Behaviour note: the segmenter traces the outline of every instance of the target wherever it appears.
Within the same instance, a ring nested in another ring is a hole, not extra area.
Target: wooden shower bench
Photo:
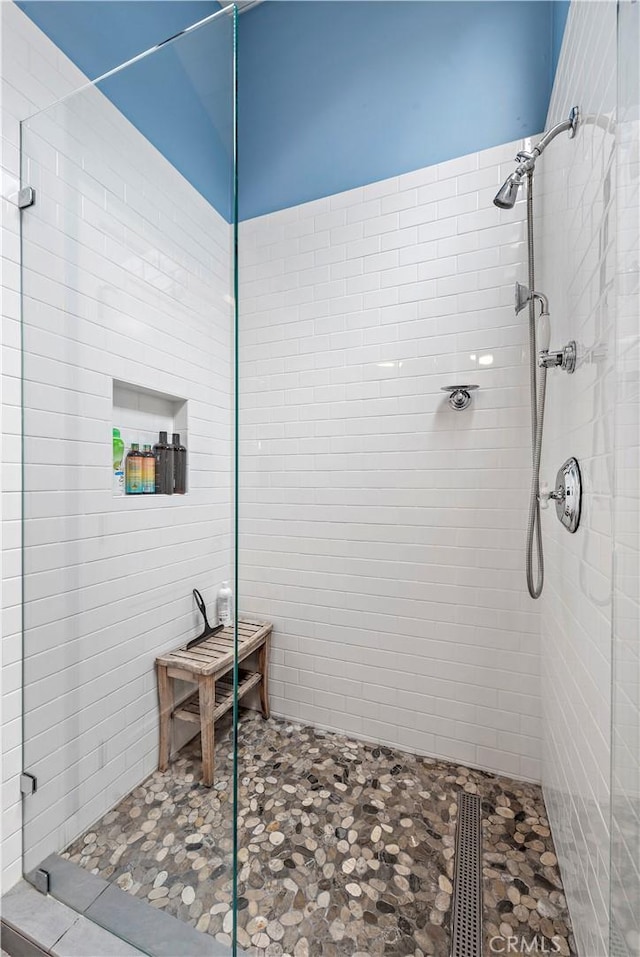
[[[172,718],[200,724],[204,786],[212,786],[214,778],[215,722],[233,706],[234,627],[225,627],[222,631],[189,648],[185,646],[156,658],[160,714],[159,771],[167,770],[170,759]],[[257,671],[239,670],[237,695],[239,700],[253,688],[259,687],[262,713],[265,718],[269,717],[268,676],[269,647],[272,627],[271,623],[244,618],[238,620],[238,663],[258,651]],[[175,702],[173,680],[185,681],[197,685],[197,689]]]

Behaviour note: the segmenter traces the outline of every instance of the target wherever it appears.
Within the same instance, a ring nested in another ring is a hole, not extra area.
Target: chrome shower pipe
[[[573,106],[570,111],[568,119],[559,123],[543,135],[541,139],[534,149],[540,154],[556,136],[563,132],[568,131],[570,138],[574,138],[576,134],[578,125],[580,121],[580,108],[577,106]]]
[[[522,165],[516,169],[521,174],[533,169],[537,159],[551,142],[560,134],[568,131],[570,139],[574,137],[576,133],[580,115],[579,107],[573,106],[568,119],[557,124],[550,130],[543,134],[542,138],[533,148],[531,152],[522,151],[518,153],[517,158],[522,160]]]
[[[538,158],[550,143],[560,134],[564,132],[568,132],[571,139],[575,136],[580,114],[579,107],[575,106],[571,109],[568,119],[557,124],[550,130],[543,134],[542,138],[533,148],[530,152],[520,151],[515,158],[519,161],[519,165],[516,169],[516,174],[521,176],[533,170],[536,162]]]

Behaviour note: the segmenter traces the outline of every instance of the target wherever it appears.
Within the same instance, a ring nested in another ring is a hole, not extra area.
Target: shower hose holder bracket
[[[21,794],[25,797],[30,796],[36,792],[38,784],[36,775],[26,772],[22,772],[20,776],[20,788]]]
[[[539,353],[538,362],[540,368],[560,368],[570,374],[576,370],[577,346],[575,340],[571,340],[562,350],[552,351],[543,350]]]
[[[19,209],[25,209],[34,205],[36,201],[36,192],[34,188],[30,186],[27,186],[20,189],[18,193],[18,199],[17,204]]]

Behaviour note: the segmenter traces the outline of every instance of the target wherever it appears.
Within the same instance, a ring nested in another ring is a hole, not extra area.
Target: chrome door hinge
[[[38,868],[33,875],[33,883],[36,889],[43,894],[49,894],[50,888],[50,877],[49,872],[42,868]]]
[[[27,208],[35,204],[36,192],[34,188],[28,186],[20,189],[18,196],[18,208],[23,209]]]
[[[37,790],[37,779],[34,775],[24,772],[20,776],[20,788],[22,795],[27,796],[34,794]]]

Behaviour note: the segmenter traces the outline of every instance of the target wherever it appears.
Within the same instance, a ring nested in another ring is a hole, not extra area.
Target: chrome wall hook
[[[441,391],[449,392],[449,404],[452,409],[459,411],[466,409],[471,404],[471,397],[470,392],[479,388],[477,384],[469,385],[454,385],[441,387]]]

